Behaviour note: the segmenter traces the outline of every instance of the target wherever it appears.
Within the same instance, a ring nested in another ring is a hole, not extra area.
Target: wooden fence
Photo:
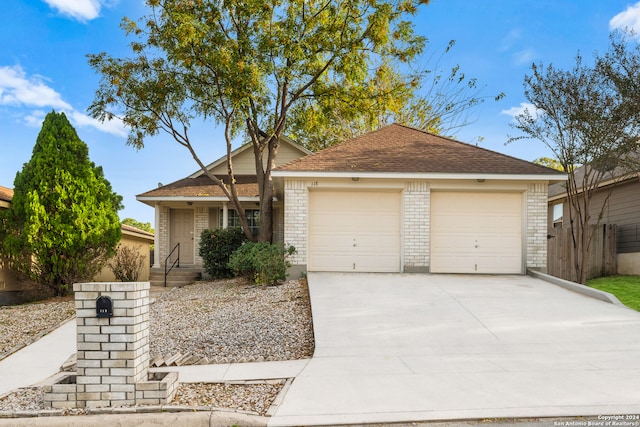
[[[591,231],[595,233],[591,244],[587,275],[587,279],[617,274],[617,267],[616,258],[617,228],[615,224],[604,224],[597,227],[592,225]],[[572,281],[577,281],[577,272],[575,268],[573,242],[570,228],[551,228],[548,233],[547,270],[549,275]]]

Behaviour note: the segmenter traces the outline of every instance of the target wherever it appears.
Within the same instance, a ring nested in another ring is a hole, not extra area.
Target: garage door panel
[[[431,193],[431,264],[430,268],[432,272],[471,273],[497,273],[520,274],[522,269],[522,193],[436,192]]]
[[[309,196],[309,241],[308,270],[313,271],[351,271],[374,272],[398,272],[400,268],[400,192],[310,191]]]
[[[439,255],[431,256],[432,269],[436,266],[447,266],[446,271],[448,273],[474,273],[478,272],[474,269],[475,261],[475,254],[466,256],[462,254],[454,254],[458,261],[457,263],[451,265],[449,261],[452,254],[443,254]],[[436,273],[441,271],[433,271]],[[435,267],[435,270],[439,269]]]

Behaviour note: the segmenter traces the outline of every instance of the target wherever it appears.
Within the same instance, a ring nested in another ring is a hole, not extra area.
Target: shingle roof
[[[13,197],[14,191],[11,189],[6,187],[0,186],[0,200],[8,202],[11,202]]]
[[[136,235],[144,239],[151,241],[153,241],[154,235],[154,234],[129,225],[127,224],[121,224],[121,229],[124,234],[126,232],[130,234]]]
[[[597,184],[597,187],[614,184],[618,184],[626,182],[630,180],[637,180],[639,176],[640,172],[638,168],[637,160],[633,159],[617,167],[612,171],[604,173]],[[574,171],[575,181],[579,187],[577,191],[582,191],[582,185],[588,177],[590,182],[589,186],[595,185],[596,171],[592,170],[585,166],[580,166]],[[565,196],[567,192],[567,181],[562,181],[549,186],[548,195],[551,198],[558,196]]]
[[[281,171],[342,172],[421,173],[448,173],[553,175],[561,173],[552,169],[486,149],[397,124],[393,124],[383,128],[291,162],[275,169]]]
[[[221,188],[217,185],[206,175],[204,175],[194,178],[185,178],[138,195],[137,197],[226,197]],[[236,176],[236,187],[239,197],[256,197],[258,193],[257,177],[253,176]],[[228,180],[228,177],[219,176],[223,181]]]

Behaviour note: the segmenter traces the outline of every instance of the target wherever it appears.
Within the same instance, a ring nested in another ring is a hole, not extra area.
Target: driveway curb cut
[[[619,299],[610,293],[602,291],[583,285],[562,279],[534,270],[528,269],[528,275],[556,285],[571,291],[596,299],[616,305],[626,308],[629,308],[620,302]]]

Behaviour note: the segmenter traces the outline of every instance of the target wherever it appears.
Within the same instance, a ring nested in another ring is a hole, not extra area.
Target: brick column
[[[305,180],[293,180],[285,179],[284,232],[284,242],[285,246],[293,245],[298,252],[289,259],[292,265],[288,273],[293,278],[300,277],[301,273],[305,273],[307,268],[307,238],[309,193]]]
[[[404,245],[403,271],[407,273],[425,273],[429,271],[430,229],[430,190],[427,181],[416,181],[414,182],[406,182],[403,194],[403,221],[404,231],[403,235]]]
[[[526,195],[527,224],[526,235],[526,256],[527,268],[533,268],[543,272],[547,271],[547,242],[548,220],[548,205],[547,201],[548,193],[548,185],[545,183],[535,183],[533,184],[528,184]]]
[[[136,404],[136,383],[147,381],[149,364],[149,282],[134,282],[106,283],[80,283],[74,285],[77,316],[77,407],[95,407],[132,405]],[[113,318],[96,318],[96,299],[101,296],[110,297],[113,303]]]

